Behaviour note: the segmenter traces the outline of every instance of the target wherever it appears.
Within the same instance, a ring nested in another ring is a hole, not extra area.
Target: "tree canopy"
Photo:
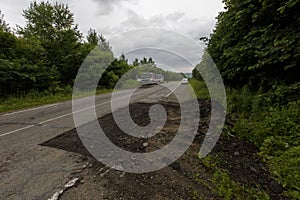
[[[226,85],[233,87],[241,87],[246,84],[254,89],[261,87],[268,89],[277,84],[292,84],[299,80],[300,44],[300,23],[299,0],[267,1],[269,0],[248,0],[244,1],[236,0],[224,0],[226,7],[226,11],[220,13],[217,18],[218,22],[214,31],[211,35],[208,44],[207,51],[214,60],[222,75]]]

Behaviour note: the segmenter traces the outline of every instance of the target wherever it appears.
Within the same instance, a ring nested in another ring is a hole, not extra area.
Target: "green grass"
[[[226,170],[222,169],[218,166],[221,161],[219,157],[213,156],[208,156],[203,159],[201,159],[201,163],[208,172],[212,173],[212,177],[211,180],[204,180],[200,178],[200,174],[195,174],[195,181],[207,188],[215,195],[222,199],[229,200],[233,199],[240,200],[251,200],[253,199],[268,200],[269,198],[268,194],[259,188],[254,188],[244,184],[234,181]]]
[[[300,101],[296,98],[297,90],[299,95],[299,84],[296,84],[290,87],[280,86],[266,93],[252,92],[246,88],[239,90],[232,90],[228,92],[228,104],[230,115],[235,117],[237,121],[231,132],[239,137],[250,141],[256,145],[260,150],[259,156],[268,164],[272,175],[284,188],[284,194],[292,199],[297,199],[300,195],[300,123],[300,105]]]
[[[195,95],[196,93],[197,98],[202,99],[210,99],[210,96],[206,85],[205,82],[197,80],[192,78],[193,79],[189,79],[189,82],[192,87],[194,89]]]
[[[140,82],[139,82],[135,80],[130,79],[125,81],[120,85],[120,88],[125,89],[130,89],[135,88],[139,86],[140,86]]]
[[[300,102],[299,98],[300,90],[300,82],[289,86],[285,85],[274,86],[271,90],[266,92],[261,89],[257,91],[252,91],[246,87],[238,90],[227,88],[227,112],[230,117],[235,119],[236,123],[232,129],[227,129],[223,131],[230,135],[235,135],[242,139],[246,139],[256,145],[260,150],[259,154],[264,162],[268,164],[271,174],[285,189],[283,194],[293,199],[299,199],[300,193],[300,114]],[[230,181],[225,171],[220,171],[214,175],[215,183],[212,183],[210,187],[214,188],[216,194],[221,197],[227,199],[233,198],[237,199],[237,197],[231,196],[239,192],[244,186]],[[194,89],[198,98],[209,98],[205,83],[191,78],[190,83]],[[203,164],[210,168],[215,168],[215,163],[208,160],[202,160]],[[255,195],[255,191],[246,189],[248,194]],[[234,192],[229,192],[229,196],[227,196],[226,189]],[[261,195],[259,190],[257,194]]]
[[[0,113],[12,111],[29,108],[58,102],[70,100],[72,99],[72,90],[70,89],[63,89],[63,90],[56,92],[58,93],[53,94],[48,91],[44,92],[39,92],[33,91],[21,98],[11,97],[3,99],[0,99]],[[108,89],[100,89],[98,90],[97,90],[96,94],[100,94],[112,92],[114,90]],[[91,95],[91,93],[86,92],[88,93],[81,94],[78,98]]]

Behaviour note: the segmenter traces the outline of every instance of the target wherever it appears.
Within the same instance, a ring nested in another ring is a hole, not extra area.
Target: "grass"
[[[140,86],[140,82],[139,82],[135,80],[134,80],[131,79],[127,80],[123,82],[120,84],[120,88],[125,89],[132,89],[137,87]]]
[[[15,97],[11,97],[3,99],[0,99],[0,113],[12,111],[29,108],[43,105],[55,103],[63,101],[71,100],[72,98],[72,90],[70,89],[64,89],[54,94],[53,93],[48,91],[44,92],[39,92],[33,91],[23,97],[19,98]],[[98,90],[97,90],[96,94],[100,94],[112,92],[112,90],[110,89],[100,89]],[[91,95],[90,93],[81,94],[78,98]]]
[[[300,195],[300,123],[299,117],[300,109],[300,102],[295,94],[299,93],[299,84],[296,84],[289,87],[283,86],[279,86],[273,90],[265,93],[259,92],[252,92],[246,87],[240,90],[232,90],[228,91],[229,113],[237,119],[237,122],[231,132],[239,137],[252,142],[260,149],[260,155],[263,161],[267,163],[270,169],[272,175],[285,189],[283,194],[293,199],[298,199]]]
[[[192,87],[194,89],[195,95],[196,93],[197,98],[202,99],[210,99],[210,96],[206,85],[205,82],[197,80],[192,78],[193,79],[189,79],[189,82]]]
[[[300,102],[299,98],[300,90],[300,82],[289,86],[285,85],[280,85],[274,86],[271,90],[263,92],[262,89],[256,91],[252,91],[246,87],[238,90],[227,88],[227,110],[230,117],[236,119],[235,127],[224,131],[231,135],[235,135],[242,139],[246,139],[256,145],[260,150],[259,154],[264,162],[268,164],[271,174],[284,188],[283,195],[287,196],[292,199],[299,199],[300,195],[300,109]],[[210,184],[202,182],[202,184],[208,186],[220,197],[227,199],[238,199],[241,197],[233,196],[240,193],[254,196],[261,195],[265,198],[261,191],[256,191],[245,186],[230,180],[227,172],[215,168],[216,163],[209,160],[203,160],[202,163],[208,168],[215,169],[216,173],[213,176],[213,180]],[[198,98],[209,98],[205,83],[191,78],[190,83],[193,88]]]
[[[259,188],[253,188],[245,184],[234,181],[226,170],[222,169],[218,166],[221,161],[217,156],[208,156],[201,160],[202,165],[207,169],[207,171],[212,173],[212,177],[211,180],[204,180],[200,178],[200,174],[195,174],[195,181],[207,188],[215,195],[220,198],[227,200],[235,199],[240,200],[255,199],[266,200],[270,199],[266,192],[263,191]]]

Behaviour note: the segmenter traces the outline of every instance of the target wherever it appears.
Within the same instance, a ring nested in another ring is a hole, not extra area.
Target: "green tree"
[[[226,11],[219,14],[217,26],[210,38],[207,49],[219,68],[226,84],[232,87],[240,87],[247,85],[254,89],[261,87],[266,89],[266,90],[279,83],[291,84],[299,80],[298,71],[297,67],[300,60],[300,23],[299,0],[270,1],[266,0],[249,0],[245,1],[231,0],[225,0]]]
[[[9,26],[4,19],[4,13],[3,15],[0,9],[0,30],[7,32],[11,31],[10,30]]]
[[[74,21],[74,17],[73,13],[69,10],[68,5],[58,3],[52,4],[48,2],[42,2],[38,3],[35,1],[30,4],[29,8],[23,11],[23,16],[26,20],[26,24],[24,28],[18,27],[19,28],[18,32],[26,37],[33,36],[37,37],[42,40],[42,42],[49,40],[51,41],[60,38],[59,33],[63,31],[72,31],[78,40],[82,39],[81,38],[81,34],[79,31],[77,26]]]
[[[100,41],[100,37],[94,29],[90,29],[88,32],[87,39],[88,43],[92,45],[98,45],[99,41]]]
[[[138,59],[136,57],[133,63],[133,66],[139,66],[139,62],[140,63]]]
[[[80,54],[81,38],[81,34],[74,22],[74,15],[69,9],[67,5],[58,3],[53,4],[46,2],[36,3],[38,2],[32,2],[29,8],[23,11],[23,15],[26,20],[26,24],[24,28],[19,27],[18,33],[22,35],[25,38],[30,38],[34,37],[40,40],[43,47],[46,51],[47,59],[47,66],[50,68],[55,68],[59,71],[61,83],[66,84],[71,83],[75,77],[82,60],[78,59]]]

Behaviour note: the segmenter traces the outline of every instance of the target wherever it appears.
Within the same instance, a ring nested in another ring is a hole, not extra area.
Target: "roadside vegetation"
[[[194,78],[190,78],[192,79],[189,79],[189,83],[192,87],[194,90],[197,97],[197,98],[202,99],[209,99],[210,97],[207,87],[204,81],[199,80]]]
[[[214,60],[220,71],[227,89],[228,116],[236,121],[234,127],[226,130],[226,134],[248,140],[259,148],[259,155],[262,161],[268,165],[271,175],[284,187],[283,194],[292,199],[299,199],[300,195],[300,110],[299,101],[300,87],[299,78],[300,44],[300,17],[299,8],[300,2],[296,0],[272,1],[263,0],[233,1],[224,0],[227,10],[219,14],[216,28],[209,38],[200,38],[208,44],[207,51]],[[212,184],[217,188],[212,188],[219,196],[228,199],[237,199],[236,195],[240,192],[240,186],[229,179],[226,172],[217,170],[214,175],[214,179],[219,184]],[[265,194],[259,191],[251,191],[252,199],[264,199]],[[193,77],[201,82],[202,78],[197,70],[193,70]],[[195,84],[195,80],[191,80],[191,85],[197,90],[201,89],[201,84]],[[199,98],[203,97],[203,91],[198,91]],[[196,67],[200,67],[204,64],[205,60]]]
[[[61,3],[39,2],[33,1],[28,8],[24,9],[23,13],[26,23],[24,27],[17,26],[16,28],[12,28],[5,22],[4,15],[0,12],[0,112],[9,111],[29,107],[71,99],[73,84],[79,69],[84,60],[92,65],[91,70],[81,74],[81,78],[87,81],[82,84],[89,84],[89,80],[96,78],[101,74],[103,75],[98,84],[98,88],[99,92],[106,92],[114,88],[116,84],[123,75],[130,70],[133,70],[119,86],[122,88],[130,88],[137,85],[136,77],[148,70],[152,70],[152,72],[163,74],[166,81],[176,80],[180,80],[182,76],[181,74],[163,70],[156,67],[155,61],[151,58],[136,59],[130,63],[123,54],[120,58],[115,58],[110,45],[103,35],[99,34],[91,28],[85,38],[74,21],[74,16],[67,5]],[[89,60],[85,60],[88,55],[91,55]],[[90,88],[85,86],[85,90]],[[106,71],[103,70],[107,67]]]
[[[0,113],[23,109],[28,108],[54,103],[70,100],[72,99],[72,92],[71,88],[59,88],[59,91],[54,91],[56,92],[52,93],[49,91],[39,92],[38,90],[37,92],[33,91],[30,92],[24,96],[20,97],[8,97],[0,100],[1,101],[0,108]],[[111,89],[98,89],[95,94],[101,94],[108,93],[114,91]],[[78,96],[78,98],[91,95],[91,93],[87,92],[86,93],[81,95],[82,96]]]
[[[227,170],[223,169],[219,166],[219,163],[222,162],[219,157],[215,156],[210,156],[210,155],[201,160],[201,163],[207,171],[208,170],[212,175],[210,180],[206,180],[201,178],[201,174],[195,174],[194,178],[197,182],[210,190],[216,196],[226,200],[230,200],[234,199],[239,200],[248,200],[255,199],[266,200],[270,199],[265,191],[257,188],[252,188],[251,186],[241,183],[234,181],[230,176]]]

